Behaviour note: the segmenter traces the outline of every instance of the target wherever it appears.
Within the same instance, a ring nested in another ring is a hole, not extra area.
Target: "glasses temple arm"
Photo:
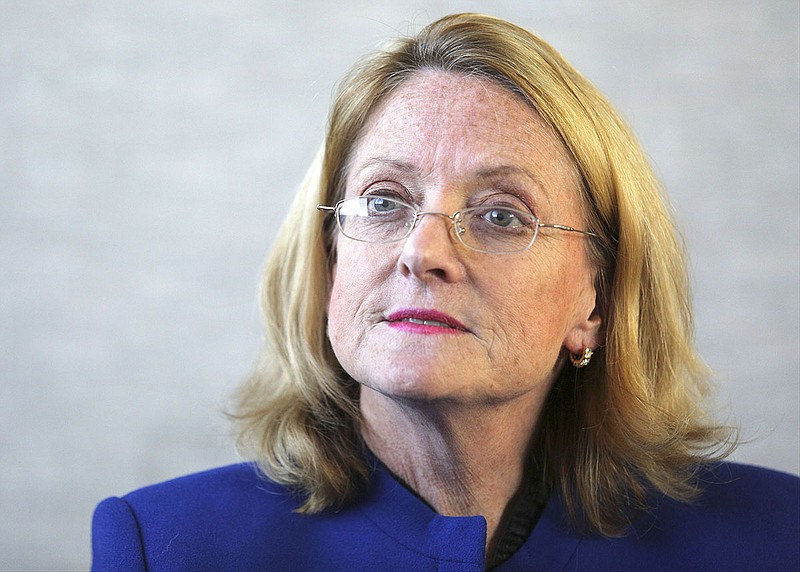
[[[564,231],[570,232],[574,232],[594,237],[600,238],[600,236],[592,232],[583,230],[576,229],[567,225],[555,224],[541,223],[540,221],[539,226],[541,228],[551,228]]]

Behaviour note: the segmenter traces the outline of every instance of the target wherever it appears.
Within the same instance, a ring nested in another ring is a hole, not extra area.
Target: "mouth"
[[[468,331],[464,325],[453,317],[441,312],[434,310],[415,308],[405,308],[393,312],[387,316],[386,321],[390,327],[411,332],[420,333],[463,333]]]

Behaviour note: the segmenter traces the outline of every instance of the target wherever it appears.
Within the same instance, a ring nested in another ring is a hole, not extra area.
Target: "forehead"
[[[575,166],[560,140],[532,107],[519,96],[492,80],[455,73],[429,70],[418,72],[409,78],[372,111],[351,156],[349,173],[353,176],[383,163],[408,165],[422,177],[496,171],[508,172],[515,171],[526,172],[555,190],[561,187],[574,187],[578,179]]]

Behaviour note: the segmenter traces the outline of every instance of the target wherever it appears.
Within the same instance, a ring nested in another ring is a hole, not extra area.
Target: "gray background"
[[[639,134],[671,194],[690,241],[701,353],[717,373],[721,417],[740,423],[747,439],[734,458],[798,473],[798,5],[796,1],[660,1],[344,2],[0,1],[0,460],[0,568],[86,568],[89,564],[89,526],[93,505],[104,497],[181,474],[237,460],[221,411],[227,396],[255,359],[261,337],[255,296],[260,265],[292,195],[321,138],[333,84],[355,58],[386,37],[413,30],[450,11],[477,10],[505,17],[543,35],[609,95]]]

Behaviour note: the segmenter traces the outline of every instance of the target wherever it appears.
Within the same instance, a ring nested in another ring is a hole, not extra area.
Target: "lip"
[[[386,318],[389,327],[413,333],[430,334],[456,334],[468,332],[466,326],[451,316],[436,310],[416,308],[403,308],[392,312]]]

